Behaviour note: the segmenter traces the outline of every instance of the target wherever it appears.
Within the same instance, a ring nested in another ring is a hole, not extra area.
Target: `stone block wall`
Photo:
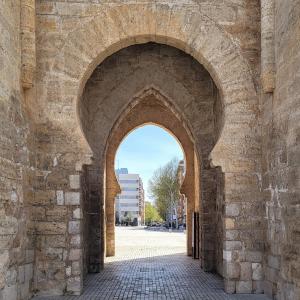
[[[81,165],[75,164],[79,162],[78,155],[80,155],[76,149],[62,143],[66,136],[64,132],[57,127],[53,126],[45,119],[45,122],[36,126],[35,135],[35,159],[36,167],[35,176],[33,184],[34,190],[34,197],[31,203],[31,208],[33,212],[32,232],[35,238],[35,277],[33,289],[35,293],[46,294],[60,294],[64,293],[79,294],[82,289],[83,267],[82,254],[82,202],[81,177]],[[74,163],[71,168],[69,163],[74,159]],[[58,144],[53,143],[54,136]]]
[[[0,229],[0,298],[8,300],[29,299],[32,294],[32,287],[34,255],[34,246],[31,234],[31,209],[30,204],[33,197],[32,186],[34,171],[31,167],[33,163],[33,142],[32,128],[29,123],[25,102],[25,97],[21,84],[21,51],[20,24],[21,6],[20,1],[2,1],[0,5]]]
[[[265,94],[261,96],[263,119],[263,187],[266,206],[265,214],[267,221],[265,264],[265,293],[278,299],[300,299],[300,236],[299,229],[300,212],[299,208],[300,200],[300,100],[300,2],[296,0],[283,1],[275,0],[274,4],[275,26],[274,30],[275,44],[275,89],[273,94]]]
[[[235,229],[232,232],[228,231],[224,232],[223,223],[224,225],[224,180],[223,175],[221,168],[216,168],[215,172],[215,176],[214,180],[215,180],[216,195],[215,220],[215,224],[216,230],[214,239],[215,243],[218,243],[226,238],[227,239],[236,240],[237,238]],[[216,249],[215,256],[215,262],[216,260],[215,268],[218,274],[223,275],[223,260],[226,260],[226,256],[227,252],[223,253],[223,247],[218,247],[216,244],[215,249]],[[230,238],[227,236],[230,235]]]
[[[83,228],[82,219],[82,195],[85,191],[81,189],[81,169],[73,170],[63,167],[69,159],[70,154],[62,155],[58,152],[53,153],[53,146],[50,142],[48,133],[45,131],[48,125],[45,124],[36,131],[37,149],[38,164],[37,164],[35,192],[32,208],[35,213],[33,230],[35,235],[36,244],[35,269],[35,280],[34,289],[36,293],[45,294],[60,294],[64,293],[75,294],[80,294],[82,290],[83,266],[83,251],[82,232]],[[58,165],[62,167],[63,171],[57,172],[56,169]],[[56,132],[56,136],[62,133]]]

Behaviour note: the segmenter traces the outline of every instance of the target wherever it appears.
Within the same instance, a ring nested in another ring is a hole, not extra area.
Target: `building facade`
[[[187,228],[190,228],[192,211],[200,212],[200,266],[206,270],[216,270],[224,279],[224,288],[229,293],[264,293],[277,300],[300,299],[300,179],[300,38],[300,0],[159,0],[155,1],[87,0],[10,0],[0,2],[0,290],[0,299],[29,299],[33,293],[47,295],[82,293],[87,263],[90,269],[104,260],[104,255],[114,254],[115,198],[119,190],[114,168],[115,152],[124,137],[137,126],[152,122],[169,129],[180,141],[186,154],[187,168],[182,189],[187,197]],[[188,238],[188,254],[192,239]]]
[[[142,180],[138,174],[129,174],[127,168],[116,169],[116,175],[121,189],[121,193],[116,196],[115,201],[116,224],[140,225],[144,225],[144,192]]]

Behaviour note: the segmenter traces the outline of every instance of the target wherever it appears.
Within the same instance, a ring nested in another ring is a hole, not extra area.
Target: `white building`
[[[121,188],[121,193],[116,198],[115,204],[116,214],[116,224],[128,223],[132,225],[139,225],[144,224],[144,192],[142,180],[138,174],[129,174],[127,168],[123,168],[116,170],[116,175]]]

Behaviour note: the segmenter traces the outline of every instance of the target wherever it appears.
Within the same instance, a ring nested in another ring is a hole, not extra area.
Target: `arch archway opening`
[[[84,252],[85,271],[98,272],[103,266],[105,256],[115,255],[115,196],[121,192],[115,174],[115,154],[120,144],[129,132],[142,125],[152,123],[163,127],[173,134],[181,144],[185,154],[186,172],[180,192],[191,200],[187,220],[187,253],[200,258],[202,267],[206,270],[216,270],[222,274],[222,204],[216,205],[217,193],[220,193],[220,202],[222,202],[222,188],[220,170],[211,166],[209,156],[219,136],[222,125],[222,117],[223,111],[218,90],[208,72],[190,56],[177,49],[163,45],[150,43],[143,45],[137,45],[126,48],[114,54],[97,67],[86,85],[80,104],[79,111],[83,130],[93,152],[93,165],[87,166],[88,196],[86,210],[91,214],[85,214],[86,221],[84,237],[87,247]],[[193,213],[201,216],[195,235],[198,240],[193,242]],[[221,216],[217,221],[215,216]]]
[[[185,161],[184,149],[175,135],[165,127],[153,122],[148,122],[134,128],[121,140],[115,155],[115,170],[117,181],[121,191],[115,198],[115,253],[118,258],[127,257],[126,252],[135,253],[139,258],[147,257],[149,248],[155,250],[152,255],[157,256],[163,253],[167,254],[186,253],[186,236],[184,230],[186,226],[186,197],[180,193],[180,188],[184,178]]]
[[[118,182],[115,175],[114,166],[115,155],[120,144],[127,134],[136,128],[144,124],[151,123],[158,124],[169,131],[176,137],[180,144],[185,155],[186,167],[186,175],[181,190],[191,202],[188,202],[190,210],[187,214],[187,254],[192,255],[192,242],[191,219],[190,215],[195,206],[195,199],[199,199],[199,195],[195,195],[195,183],[194,179],[195,167],[194,161],[195,153],[195,145],[191,137],[191,133],[188,133],[187,128],[171,109],[171,104],[157,90],[151,89],[140,94],[123,112],[114,126],[107,143],[106,156],[106,189],[105,206],[107,218],[106,219],[106,255],[111,256],[115,254],[115,232],[114,221],[115,211],[114,200],[116,196],[120,191]]]

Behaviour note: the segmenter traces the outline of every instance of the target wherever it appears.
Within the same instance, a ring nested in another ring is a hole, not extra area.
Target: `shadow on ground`
[[[263,295],[232,295],[226,294],[223,290],[223,281],[218,275],[204,272],[200,269],[199,260],[194,260],[183,253],[174,254],[151,257],[115,261],[106,263],[104,270],[97,274],[89,274],[86,279],[84,285],[84,293],[80,296],[40,297],[33,298],[36,300],[78,300],[111,299],[178,299],[182,300],[187,299],[208,300],[212,300],[216,299],[221,300],[225,299],[246,300],[266,300],[267,298]]]

